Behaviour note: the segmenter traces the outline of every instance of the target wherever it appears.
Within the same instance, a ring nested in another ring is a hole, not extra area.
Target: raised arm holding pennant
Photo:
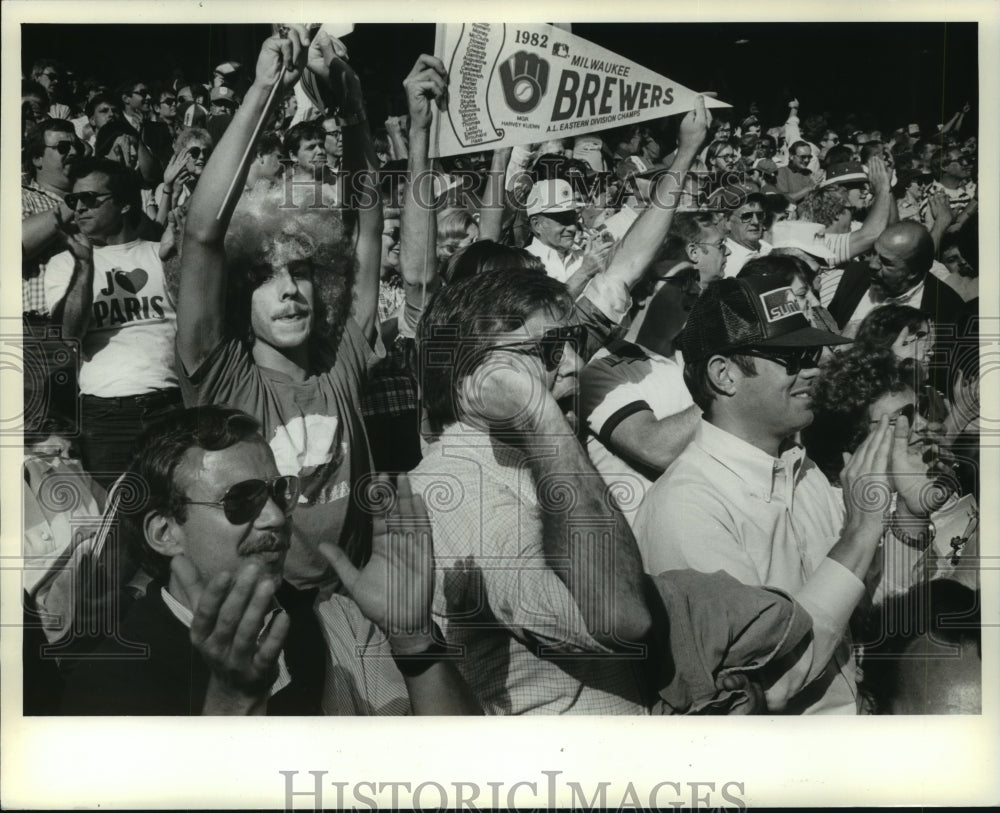
[[[438,24],[434,54],[443,61],[449,77],[447,108],[436,115],[431,156],[437,157],[498,148],[591,132],[687,112],[693,108],[696,93],[661,75],[557,27],[546,24]],[[706,99],[707,107],[730,107],[719,100]]]

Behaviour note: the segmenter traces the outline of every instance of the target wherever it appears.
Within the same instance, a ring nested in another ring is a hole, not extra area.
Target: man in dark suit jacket
[[[934,259],[934,244],[929,232],[921,225],[912,221],[902,221],[887,227],[874,243],[875,257],[870,264],[852,263],[846,267],[828,309],[845,335],[853,335],[862,319],[879,305],[890,303],[911,305],[925,312],[939,325],[954,325],[957,332],[964,328],[964,302],[955,291],[929,272]]]

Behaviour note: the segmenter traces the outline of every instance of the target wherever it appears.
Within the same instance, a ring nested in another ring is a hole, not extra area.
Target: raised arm
[[[434,197],[434,185],[430,170],[429,148],[432,117],[432,105],[437,104],[442,111],[447,105],[447,76],[443,63],[435,57],[425,54],[420,56],[404,83],[410,119],[408,164],[407,168],[409,177],[401,220],[400,270],[407,287],[408,299],[411,292],[422,298],[432,292],[437,282],[436,237],[436,212],[432,204]]]
[[[352,315],[370,342],[374,340],[376,330],[382,232],[382,212],[377,193],[376,175],[378,163],[369,129],[360,82],[354,70],[338,53],[338,41],[321,29],[316,34],[309,48],[308,67],[319,79],[328,107],[339,109],[338,119],[343,131],[343,164],[347,174],[347,189],[363,191],[357,202],[357,230],[355,251],[357,268]]]
[[[491,240],[499,242],[501,238],[506,199],[505,190],[505,181],[507,169],[512,153],[511,147],[494,150],[492,157],[483,206],[481,210],[479,229],[480,239]]]
[[[630,289],[639,281],[654,258],[666,237],[680,198],[684,179],[711,124],[711,114],[705,106],[703,97],[699,96],[696,100],[694,109],[686,114],[680,125],[679,142],[675,159],[669,170],[658,177],[652,191],[653,201],[649,207],[642,213],[623,238],[605,273],[609,277],[622,282]]]
[[[243,189],[250,164],[243,156],[252,154],[253,136],[257,122],[269,113],[268,104],[272,89],[280,81],[286,89],[298,80],[306,55],[300,33],[294,29],[289,30],[287,39],[272,37],[265,41],[259,54],[253,83],[209,160],[191,198],[184,234],[177,322],[177,347],[180,360],[189,371],[195,370],[221,339],[226,295],[224,240],[238,198],[234,194],[221,212],[228,191],[235,178],[235,188]]]
[[[883,159],[874,155],[869,162],[869,178],[874,197],[867,216],[860,229],[850,234],[849,245],[850,256],[854,257],[869,250],[886,226],[898,219],[898,212],[891,192],[890,173]]]

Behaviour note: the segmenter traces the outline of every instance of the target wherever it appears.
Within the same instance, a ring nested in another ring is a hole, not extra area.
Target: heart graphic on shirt
[[[135,294],[145,286],[148,280],[148,274],[144,269],[136,268],[127,272],[120,270],[115,270],[115,280],[118,285],[131,293]]]

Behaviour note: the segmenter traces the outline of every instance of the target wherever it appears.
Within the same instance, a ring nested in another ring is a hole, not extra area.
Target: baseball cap
[[[575,137],[572,158],[586,162],[594,172],[599,172],[604,170],[604,165],[602,151],[603,143],[599,137],[594,135],[585,135]]]
[[[688,319],[676,342],[687,363],[702,360],[717,353],[736,350],[741,347],[811,347],[850,343],[850,339],[811,326],[787,283],[766,275],[760,277],[738,278],[729,277],[709,283],[689,314]]]
[[[528,217],[539,214],[574,211],[579,208],[574,198],[572,187],[567,181],[557,179],[553,180],[539,181],[534,185],[528,195],[526,213]]]
[[[824,243],[825,227],[818,223],[803,221],[795,221],[787,220],[775,222],[772,228],[772,238],[771,243],[774,248],[795,248],[805,252],[810,255],[830,262],[835,259],[835,255]]]
[[[234,73],[241,67],[240,63],[233,61],[227,61],[217,66],[213,71],[224,76]]]
[[[864,182],[868,182],[868,176],[865,172],[860,162],[854,161],[837,163],[833,165],[827,170],[826,177],[820,185],[820,188],[839,183]]]
[[[226,102],[235,106],[237,103],[236,96],[233,90],[225,86],[221,86],[212,89],[210,93],[210,102]]]
[[[761,189],[755,182],[745,179],[738,182],[724,184],[709,195],[707,202],[709,207],[732,212],[739,208],[746,203],[749,196],[761,194]]]

